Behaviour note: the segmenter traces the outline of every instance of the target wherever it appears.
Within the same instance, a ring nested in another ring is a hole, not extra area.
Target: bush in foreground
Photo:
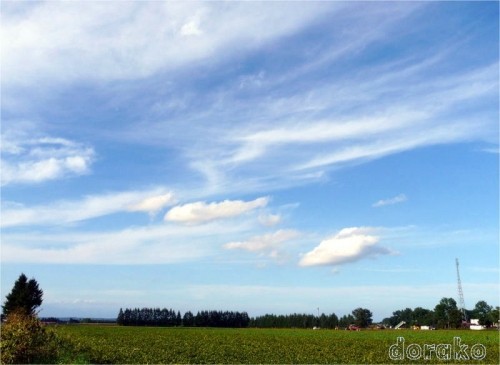
[[[54,363],[57,359],[57,339],[55,334],[46,330],[40,320],[33,315],[27,314],[23,311],[13,311],[6,317],[6,322],[2,324],[1,333],[1,362],[5,364],[20,363]]]
[[[82,346],[78,343],[74,343],[64,336],[58,336],[52,328],[48,328],[34,315],[28,314],[23,310],[11,312],[6,318],[6,322],[1,325],[0,342],[1,364],[54,364],[56,363],[65,364],[69,363],[74,364],[103,363],[100,359],[92,357],[88,352],[86,346]]]

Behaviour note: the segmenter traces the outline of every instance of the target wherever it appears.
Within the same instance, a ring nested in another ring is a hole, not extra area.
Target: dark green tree
[[[389,323],[390,326],[393,327],[400,323],[402,321],[406,322],[407,325],[412,325],[414,320],[413,315],[414,314],[412,309],[410,308],[404,308],[406,309],[394,311],[392,316],[387,319]]]
[[[357,308],[352,311],[352,315],[354,316],[354,323],[358,326],[364,328],[369,326],[372,322],[372,313],[370,310],[363,308]]]
[[[124,313],[122,309],[123,308],[120,308],[119,313],[117,317],[117,324],[119,325],[123,325],[125,324]]]
[[[462,315],[459,309],[458,309],[456,301],[452,298],[442,298],[438,305],[434,308],[435,318],[438,328],[459,328],[461,324]]]
[[[185,313],[183,317],[183,325],[186,327],[191,327],[195,325],[194,316],[191,311],[189,311]]]
[[[428,326],[433,324],[433,314],[431,310],[420,307],[418,307],[413,310],[413,316],[414,324],[419,325],[419,326],[426,325]]]
[[[349,325],[354,323],[355,319],[350,313],[349,315],[345,315],[340,318],[338,322],[338,325],[341,327],[348,327]]]
[[[477,302],[473,311],[473,317],[479,319],[479,324],[487,326],[491,326],[492,322],[491,317],[491,313],[493,309],[493,307],[487,304],[487,302],[483,300]]]
[[[3,315],[7,315],[16,310],[22,311],[26,314],[31,315],[35,314],[35,309],[42,304],[43,291],[39,287],[37,281],[33,278],[29,280],[23,272],[16,281],[12,290],[6,297],[5,303],[2,307]]]
[[[497,327],[500,323],[500,307],[498,306],[496,306],[490,313],[490,319],[493,325],[497,325]]]

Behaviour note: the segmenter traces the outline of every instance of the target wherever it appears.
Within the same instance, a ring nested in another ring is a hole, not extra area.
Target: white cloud
[[[278,214],[263,214],[258,217],[259,223],[265,226],[269,227],[274,226],[282,222],[282,217]]]
[[[404,194],[400,194],[396,196],[391,198],[386,199],[382,199],[373,204],[372,207],[380,207],[384,206],[397,204],[402,203],[408,200],[407,196]]]
[[[264,66],[232,82],[224,81],[224,87],[209,94],[188,88],[170,98],[181,101],[183,113],[178,117],[169,114],[169,123],[154,117],[157,122],[145,121],[116,133],[121,138],[133,139],[139,143],[153,143],[169,147],[175,145],[191,167],[205,176],[212,193],[239,191],[255,192],[264,187],[304,184],[322,178],[321,174],[344,164],[372,159],[428,145],[484,139],[494,121],[476,114],[469,118],[469,111],[476,112],[472,102],[497,95],[498,65],[469,67],[467,72],[443,73],[429,81],[428,75],[449,61],[448,49],[436,53],[432,49],[390,62],[362,64],[346,77],[335,74],[320,83],[304,81],[317,80],[318,72],[325,69],[336,69],[338,61],[355,60],[376,42],[384,44],[407,17],[426,5],[408,4],[389,8],[348,6],[339,3],[299,4],[289,7],[276,3],[262,5],[239,3],[221,5],[212,2],[168,3],[154,2],[139,6],[129,2],[117,8],[113,3],[99,3],[83,7],[78,3],[49,3],[40,4],[29,11],[7,9],[2,31],[6,58],[2,66],[8,80],[1,81],[6,85],[36,84],[38,79],[56,84],[79,81],[134,79],[195,65],[201,60],[222,61],[242,51],[250,52],[284,36],[292,36],[310,23],[328,13],[333,19],[332,36],[321,50],[304,56],[303,63],[286,62],[278,73]],[[453,115],[454,108],[465,101],[469,107],[463,120]],[[246,103],[241,103],[241,95],[251,85],[258,86],[263,92],[244,94]],[[218,128],[205,128],[206,123],[195,123],[201,119],[217,121]],[[35,53],[37,57],[26,59],[27,52]],[[301,87],[292,87],[299,79]],[[190,120],[190,128],[186,130],[186,120]],[[177,137],[182,130],[182,144]],[[195,140],[198,148],[191,148]]]
[[[175,203],[175,199],[173,193],[170,192],[165,194],[156,196],[149,197],[137,203],[133,204],[128,207],[128,210],[134,212],[146,212],[151,214],[155,214],[165,207],[171,205]]]
[[[343,229],[334,236],[324,240],[316,247],[311,251],[303,255],[299,263],[300,266],[308,266],[337,265],[352,262],[368,257],[372,257],[382,254],[390,254],[391,250],[377,245],[380,238],[374,234],[376,230],[370,227],[352,227]]]
[[[191,203],[174,207],[165,216],[165,220],[168,221],[178,222],[188,224],[198,224],[218,219],[238,216],[254,209],[264,207],[268,204],[269,199],[266,197],[263,197],[247,202],[239,200],[227,200],[220,202],[211,202],[213,203],[199,202]]]
[[[451,143],[455,143],[469,140],[475,136],[478,138],[480,132],[477,125],[471,125],[468,120],[459,120],[458,118],[454,120],[453,128],[445,124],[426,127],[427,129],[415,125],[411,128],[395,131],[380,138],[374,142],[361,140],[357,143],[346,144],[342,143],[338,148],[332,149],[330,153],[324,153],[320,154],[315,152],[315,156],[303,164],[294,167],[298,171],[329,167],[340,166],[343,164],[373,160],[385,156],[421,147],[440,144]]]
[[[265,75],[267,84],[262,85],[266,98],[251,96],[248,105],[252,105],[251,110],[238,99],[240,86],[236,83],[217,98],[217,106],[208,105],[202,111],[192,110],[188,118],[194,120],[200,117],[219,121],[236,120],[233,124],[220,123],[220,128],[210,130],[193,126],[186,138],[204,146],[196,151],[186,147],[185,152],[191,167],[205,176],[207,185],[215,192],[257,192],[261,189],[298,185],[321,179],[330,171],[350,164],[364,162],[410,150],[435,145],[483,140],[488,141],[495,135],[496,121],[477,104],[493,98],[497,92],[498,69],[489,65],[458,74],[447,74],[429,81],[425,73],[435,66],[425,58],[420,62],[404,62],[393,69],[368,68],[357,70],[357,74],[348,79],[342,79],[320,85],[307,83],[300,91],[279,90],[279,77],[270,73]],[[144,131],[134,130],[132,138],[153,141],[167,133],[163,124],[159,123]],[[467,113],[455,115],[458,105],[462,108],[467,105]],[[407,89],[409,82],[414,87]],[[307,175],[311,179],[300,179]],[[167,128],[173,128],[170,121]]]
[[[238,222],[229,226],[223,223],[212,222],[204,225],[194,226],[185,226],[158,224],[144,227],[134,227],[125,229],[102,232],[76,231],[59,230],[55,233],[46,233],[25,231],[21,233],[9,232],[2,232],[2,262],[18,263],[93,264],[165,264],[199,260],[202,258],[216,255],[220,246],[220,236],[224,235],[228,237],[246,232],[251,228],[248,222]]]
[[[115,234],[115,241],[107,240],[103,234],[102,241],[97,240],[64,247],[27,247],[11,245],[6,243],[2,245],[2,258],[3,262],[25,263],[86,264],[149,264],[160,263],[166,264],[193,260],[205,256],[207,251],[200,247],[187,250],[178,242],[163,242],[157,238],[155,243],[147,242],[147,238],[131,240],[125,240],[125,235]]]
[[[13,85],[55,84],[81,80],[109,80],[141,78],[163,70],[170,70],[216,55],[228,56],[237,50],[248,49],[299,29],[314,18],[325,14],[337,5],[300,3],[290,7],[280,3],[266,4],[233,3],[201,2],[145,2],[140,4],[132,2],[93,2],[89,3],[75,2],[54,2],[40,3],[30,7],[13,5],[3,9],[2,26],[2,85],[7,88]]]
[[[239,241],[227,243],[224,246],[224,248],[229,249],[240,249],[252,252],[261,252],[270,251],[270,255],[276,255],[276,250],[285,242],[295,238],[299,236],[299,232],[294,230],[279,230],[275,232],[253,237],[246,241]]]
[[[2,258],[3,262],[28,263],[85,264],[134,264],[173,263],[187,261],[204,256],[204,249],[200,247],[188,249],[182,248],[179,242],[167,242],[157,239],[153,242],[147,242],[148,237],[147,233],[143,238],[127,239],[124,235],[114,234],[113,241],[103,235],[98,239],[65,247],[31,247],[15,246],[8,243],[2,244]]]
[[[62,225],[86,220],[111,214],[128,211],[133,212],[141,212],[154,213],[175,201],[172,192],[165,192],[165,188],[157,188],[157,189],[141,191],[130,191],[98,195],[93,195],[87,196],[80,200],[60,201],[49,204],[30,207],[26,207],[21,204],[13,202],[4,202],[2,208],[2,216],[1,227],[40,225]]]
[[[199,26],[198,21],[194,20],[192,20],[183,25],[180,31],[181,35],[186,36],[198,36],[202,34],[203,34]]]
[[[94,159],[94,152],[93,148],[63,138],[45,137],[32,137],[36,133],[23,130],[14,131],[7,129],[2,135],[1,147],[2,159],[1,184],[6,185],[24,183],[38,183],[50,180],[62,178],[67,176],[87,174]]]
[[[485,148],[480,151],[493,154],[500,154],[500,148],[498,147],[494,147],[490,148]]]

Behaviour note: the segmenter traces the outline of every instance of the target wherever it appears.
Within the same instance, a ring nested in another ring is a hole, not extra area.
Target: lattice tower
[[[465,309],[465,305],[463,292],[461,282],[459,270],[459,263],[458,258],[456,258],[456,262],[457,280],[458,289],[459,303],[459,309],[462,313],[463,320],[467,323],[467,317]]]

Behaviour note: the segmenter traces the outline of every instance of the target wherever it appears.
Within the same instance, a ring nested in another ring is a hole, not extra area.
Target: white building
[[[485,327],[479,324],[479,319],[471,319],[470,322],[470,329],[473,330],[481,330],[485,329]]]

